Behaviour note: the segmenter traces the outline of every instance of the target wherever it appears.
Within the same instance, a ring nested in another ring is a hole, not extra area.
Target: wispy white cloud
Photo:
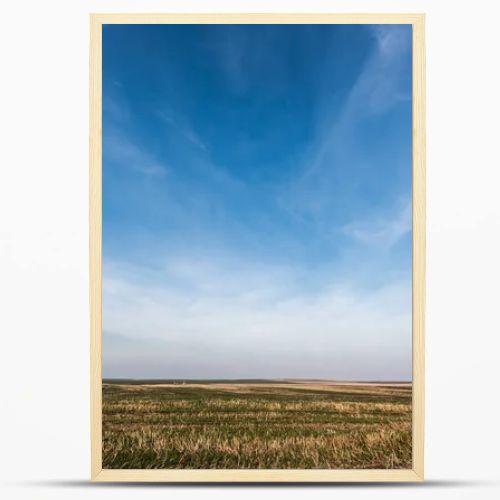
[[[229,26],[223,33],[214,32],[211,37],[207,40],[206,45],[211,54],[214,58],[230,89],[237,94],[242,94],[248,89],[249,83],[249,58],[251,53],[250,46],[255,47],[256,43],[249,39],[247,35],[244,31]]]
[[[108,94],[102,99],[103,113],[107,118],[112,120],[117,123],[126,123],[130,121],[131,115],[131,111],[126,100],[123,98],[116,96],[112,96]],[[113,85],[116,87],[121,87],[121,84],[117,85],[118,82],[113,81]]]
[[[412,226],[412,204],[411,199],[401,203],[398,207],[383,215],[379,213],[364,220],[351,222],[343,227],[343,232],[347,235],[362,243],[380,246],[388,248],[397,243],[402,237],[411,232]]]
[[[275,82],[285,75],[286,67],[282,49],[286,39],[282,35],[282,29],[269,25],[256,26],[251,30],[243,30],[237,25],[231,26],[227,25],[224,30],[211,29],[205,43],[208,57],[214,60],[218,72],[230,92],[236,95],[243,95],[250,90],[253,85],[272,78]]]
[[[105,148],[104,153],[106,158],[118,163],[120,167],[127,168],[141,174],[148,176],[163,176],[167,173],[168,169],[164,162],[159,160],[151,153],[134,142],[130,136],[125,136],[114,131],[107,134],[105,140]]]
[[[331,153],[341,148],[354,127],[369,116],[387,111],[399,102],[411,99],[411,94],[406,94],[401,85],[404,57],[412,50],[404,31],[395,27],[374,26],[369,28],[377,41],[375,50],[365,63],[350,91],[340,112],[334,115],[333,120],[321,120],[324,123],[314,160],[306,167],[304,174],[308,175],[313,171],[324,166],[324,162],[328,160]]]
[[[402,101],[411,101],[411,90],[404,89],[401,84],[406,75],[404,73],[405,67],[404,63],[411,52],[411,39],[408,35],[407,27],[375,25],[370,28],[377,41],[376,49],[372,56],[367,62],[364,68],[352,90],[346,105],[346,113],[354,112],[360,116],[385,112]],[[349,107],[358,108],[350,111]]]
[[[321,99],[317,104],[321,111],[318,117],[318,127],[316,140],[302,160],[302,166],[291,180],[285,191],[279,194],[279,202],[281,206],[299,219],[304,217],[317,221],[322,231],[329,233],[332,229],[331,211],[337,208],[337,199],[332,193],[339,194],[338,186],[344,184],[343,171],[351,180],[353,176],[352,151],[359,147],[353,140],[356,129],[368,118],[388,112],[400,103],[411,100],[411,92],[403,82],[407,76],[405,63],[411,51],[411,39],[403,26],[369,26],[370,32],[377,42],[373,51],[366,61],[350,90],[340,110],[333,110],[328,103],[331,99],[328,93],[324,103]],[[396,195],[404,195],[407,193],[396,193]],[[376,168],[375,160],[372,168]]]
[[[203,151],[208,151],[208,147],[190,125],[184,119],[182,122],[178,119],[174,118],[173,114],[167,111],[163,110],[158,112],[158,116],[166,123],[173,128],[183,137],[193,145]]]

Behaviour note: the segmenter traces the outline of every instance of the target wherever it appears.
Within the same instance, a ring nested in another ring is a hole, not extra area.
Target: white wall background
[[[499,498],[500,405],[499,401],[500,363],[500,202],[499,107],[500,75],[497,1],[474,1],[286,1],[287,11],[427,12],[428,123],[428,251],[426,471],[429,484],[415,486],[347,486],[303,488],[277,487],[242,488],[228,487],[124,487],[88,485],[89,469],[88,251],[88,140],[88,12],[137,11],[282,11],[284,2],[266,0],[201,2],[45,0],[41,2],[17,1],[2,5],[0,100],[0,317],[1,349],[0,473],[7,498],[129,498],[136,494],[146,498],[222,498],[263,496],[277,498],[321,497],[372,498]]]

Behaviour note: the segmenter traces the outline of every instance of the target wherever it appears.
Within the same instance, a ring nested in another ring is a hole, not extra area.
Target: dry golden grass
[[[289,383],[142,384],[103,384],[103,468],[278,468],[411,468],[411,385],[343,385],[294,381]]]

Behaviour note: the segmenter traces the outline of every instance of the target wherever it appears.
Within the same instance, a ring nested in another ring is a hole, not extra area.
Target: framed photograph
[[[424,401],[425,178],[424,14],[92,14],[90,18],[90,295],[91,331],[91,478],[98,481],[253,482],[423,481]]]

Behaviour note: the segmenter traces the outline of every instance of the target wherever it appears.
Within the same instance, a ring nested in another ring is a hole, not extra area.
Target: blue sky
[[[108,25],[103,27],[103,376],[108,377],[220,378],[329,378],[367,380],[410,380],[411,372],[411,25]]]

